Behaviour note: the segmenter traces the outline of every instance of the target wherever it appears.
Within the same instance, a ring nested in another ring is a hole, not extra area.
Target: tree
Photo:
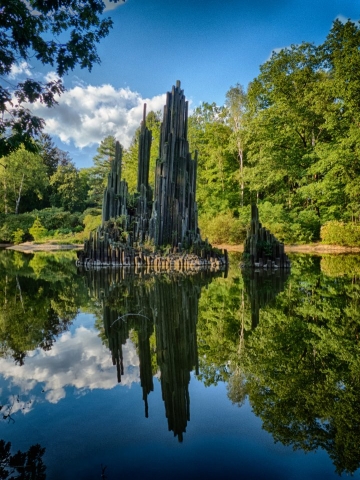
[[[299,239],[316,240],[319,236],[321,224],[333,220],[360,221],[360,190],[359,186],[360,164],[358,152],[360,145],[359,123],[360,119],[360,85],[357,73],[360,66],[360,26],[350,21],[343,23],[337,20],[333,25],[325,42],[318,46],[307,43],[291,46],[273,54],[271,58],[261,66],[261,74],[249,85],[247,108],[245,116],[246,159],[247,163],[243,170],[252,194],[252,199],[278,205],[285,209],[291,222],[286,241],[295,241]]]
[[[107,184],[108,176],[111,170],[111,164],[115,156],[115,147],[116,141],[115,137],[110,135],[104,138],[97,149],[97,155],[93,158],[94,166],[88,169],[87,175],[90,189],[89,194],[90,202],[95,204],[101,207],[102,203],[104,190]]]
[[[34,207],[34,202],[39,201],[45,195],[48,184],[47,170],[40,155],[38,154],[26,151],[24,147],[18,148],[18,150],[3,158],[0,168],[0,189],[2,202],[1,203],[1,209],[5,214],[12,213],[18,214],[20,212],[24,197],[26,197],[26,205],[27,209]]]
[[[87,195],[87,187],[74,164],[71,162],[65,165],[59,165],[55,173],[50,177],[50,183],[53,188],[53,192],[51,196],[51,204],[55,207],[62,207],[66,210],[73,211],[81,211],[84,209]]]
[[[140,127],[136,130],[130,147],[124,151],[123,160],[123,177],[127,182],[131,193],[135,192],[137,188],[138,158]],[[156,112],[150,111],[146,117],[146,125],[152,134],[152,141],[150,154],[149,177],[149,184],[154,190],[155,184],[155,171],[156,161],[159,155],[159,145],[161,122],[161,111]]]
[[[30,480],[35,478],[38,480],[46,480],[46,467],[42,459],[46,449],[42,447],[39,444],[31,445],[27,451],[23,452],[19,450],[14,454],[11,454],[11,442],[5,442],[2,438],[0,441],[0,480]]]
[[[65,165],[71,161],[68,153],[56,147],[50,135],[44,133],[40,135],[39,141],[40,145],[40,149],[39,153],[43,160],[45,166],[46,166],[49,178],[56,170],[59,165]]]
[[[237,152],[239,163],[239,180],[241,191],[241,207],[244,207],[244,146],[245,140],[244,136],[245,124],[245,118],[247,103],[247,96],[242,86],[238,82],[235,86],[230,88],[226,94],[226,100],[225,104],[228,110],[228,122],[233,132],[230,139],[230,146]]]
[[[33,141],[40,133],[44,125],[44,120],[32,114],[26,105],[39,101],[49,107],[56,105],[56,96],[65,91],[61,78],[76,66],[90,70],[94,64],[100,61],[96,49],[96,44],[109,33],[112,23],[111,19],[100,19],[105,6],[102,0],[84,0],[80,2],[76,0],[13,0],[9,2],[1,2],[0,11],[0,158],[19,148],[22,143],[26,149],[34,151],[36,145]],[[27,63],[32,56],[45,65],[54,67],[59,78],[45,83],[33,78],[28,78],[14,86],[6,78],[21,61]],[[115,2],[119,0],[109,0]]]
[[[231,128],[226,122],[227,110],[214,104],[203,103],[195,109],[189,120],[189,130],[188,135],[191,152],[198,151],[198,174],[197,197],[200,214],[206,213],[213,216],[235,208],[238,204],[239,190],[236,175],[238,167],[236,157],[229,149],[229,144],[231,133]]]

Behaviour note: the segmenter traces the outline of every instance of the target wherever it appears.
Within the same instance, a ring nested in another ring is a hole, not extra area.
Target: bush
[[[31,214],[26,213],[17,215],[13,214],[5,215],[1,215],[0,220],[0,226],[1,224],[0,233],[0,242],[11,243],[14,239],[14,235],[17,230],[21,229],[24,233],[23,240],[30,239],[29,230],[33,223],[36,217]]]
[[[329,221],[324,224],[321,228],[321,239],[322,243],[331,245],[354,246],[360,246],[360,225],[351,223],[346,223],[338,221]]]
[[[22,243],[25,235],[25,232],[21,229],[20,228],[16,230],[13,235],[13,240],[14,244],[18,244]]]
[[[240,218],[235,218],[230,212],[221,214],[214,217],[201,217],[199,220],[199,224],[202,238],[208,238],[210,243],[219,244],[240,244],[245,240],[247,232],[248,217],[240,216]]]
[[[100,215],[95,216],[91,215],[86,215],[84,218],[83,222],[84,226],[84,233],[87,237],[90,233],[90,231],[94,230],[100,225],[101,225],[102,216]]]
[[[70,229],[72,230],[78,226],[81,226],[82,220],[82,213],[71,213],[61,208],[52,207],[41,210],[36,210],[32,212],[34,216],[39,218],[42,224],[47,230]]]
[[[259,212],[260,222],[280,241],[286,243],[308,243],[318,240],[320,235],[320,220],[315,211],[313,210],[303,210],[289,213],[279,204],[274,205],[269,202],[264,202],[263,204],[259,204]]]
[[[40,240],[46,236],[47,232],[46,228],[42,225],[39,218],[36,218],[32,226],[29,230],[29,232],[32,236],[35,241],[39,241]]]

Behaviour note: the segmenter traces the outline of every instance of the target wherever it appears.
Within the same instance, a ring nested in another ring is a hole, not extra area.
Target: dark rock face
[[[85,241],[84,250],[78,254],[78,263],[84,265],[135,265],[156,266],[160,257],[160,264],[167,268],[216,267],[227,264],[227,253],[213,249],[207,242],[202,240],[198,226],[196,192],[197,160],[192,160],[187,139],[188,121],[188,104],[178,82],[167,95],[160,137],[159,156],[156,163],[154,195],[149,184],[150,151],[152,135],[146,124],[146,105],[144,105],[144,112],[139,141],[137,192],[133,195],[129,195],[127,182],[121,178],[122,151],[119,142],[116,142],[116,153],[108,179],[108,184],[104,192],[101,227],[90,235],[89,239]],[[166,254],[158,252],[166,246]]]
[[[260,224],[257,205],[251,205],[251,220],[250,229],[244,244],[243,262],[242,267],[273,269],[290,269],[290,262],[287,256],[284,252],[284,244],[280,242],[264,227]]]

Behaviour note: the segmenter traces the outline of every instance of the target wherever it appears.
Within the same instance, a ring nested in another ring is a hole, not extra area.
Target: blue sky
[[[259,66],[269,58],[273,50],[306,41],[318,44],[323,42],[335,18],[358,20],[360,16],[360,0],[239,0],[215,1],[185,0],[178,2],[171,0],[128,0],[105,14],[113,19],[114,27],[107,38],[102,41],[98,48],[102,65],[95,65],[91,73],[77,69],[64,79],[68,92],[60,99],[58,107],[45,111],[41,106],[37,107],[39,115],[43,115],[47,122],[47,129],[60,148],[69,151],[78,167],[92,166],[92,158],[101,139],[112,133],[127,147],[141,119],[142,105],[145,99],[152,110],[162,109],[164,94],[179,79],[193,109],[203,101],[223,104],[227,90],[238,82],[245,86],[259,74]]]

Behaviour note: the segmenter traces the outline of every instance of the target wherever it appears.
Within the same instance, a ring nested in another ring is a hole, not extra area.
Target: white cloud
[[[55,71],[49,71],[44,77],[46,82],[56,81],[60,79],[60,78]]]
[[[347,23],[348,20],[353,21],[351,22],[356,23],[360,22],[358,20],[347,17],[341,14],[340,14],[336,16],[335,20],[339,20],[340,22],[344,24]]]
[[[22,61],[21,63],[12,65],[10,75],[9,73],[9,78],[14,80],[17,76],[24,75],[30,76],[31,74],[30,70],[30,66],[26,61]]]
[[[142,119],[143,109],[143,104],[147,102],[147,112],[162,110],[165,103],[165,94],[148,99],[142,98],[140,94],[127,88],[116,89],[107,83],[101,86],[78,85],[68,90],[58,99],[59,105],[50,109],[39,103],[31,107],[35,114],[45,119],[46,123],[45,131],[52,135],[57,135],[63,142],[69,144],[72,140],[77,148],[82,148],[100,143],[103,138],[108,135],[114,135],[124,147],[128,147],[136,130],[139,126]]]
[[[105,7],[104,11],[107,12],[105,11],[113,10],[124,4],[123,0],[118,0],[117,4],[116,2],[115,4],[114,1],[110,2],[109,0],[103,0]]]
[[[97,331],[82,327],[78,327],[74,333],[66,332],[61,335],[50,351],[45,351],[38,349],[30,353],[23,366],[15,365],[12,359],[0,358],[0,373],[9,383],[11,388],[17,388],[20,392],[18,397],[10,397],[8,404],[13,405],[12,414],[19,410],[25,413],[30,410],[36,402],[45,401],[41,398],[36,397],[33,391],[40,382],[42,386],[42,392],[46,400],[51,403],[56,403],[66,396],[66,387],[74,387],[80,395],[94,389],[112,389],[117,383],[116,369],[112,364],[111,355],[107,348],[102,344]],[[135,382],[139,382],[139,360],[134,346],[129,339],[123,347],[124,369],[124,374],[121,379],[121,384],[129,386]]]

